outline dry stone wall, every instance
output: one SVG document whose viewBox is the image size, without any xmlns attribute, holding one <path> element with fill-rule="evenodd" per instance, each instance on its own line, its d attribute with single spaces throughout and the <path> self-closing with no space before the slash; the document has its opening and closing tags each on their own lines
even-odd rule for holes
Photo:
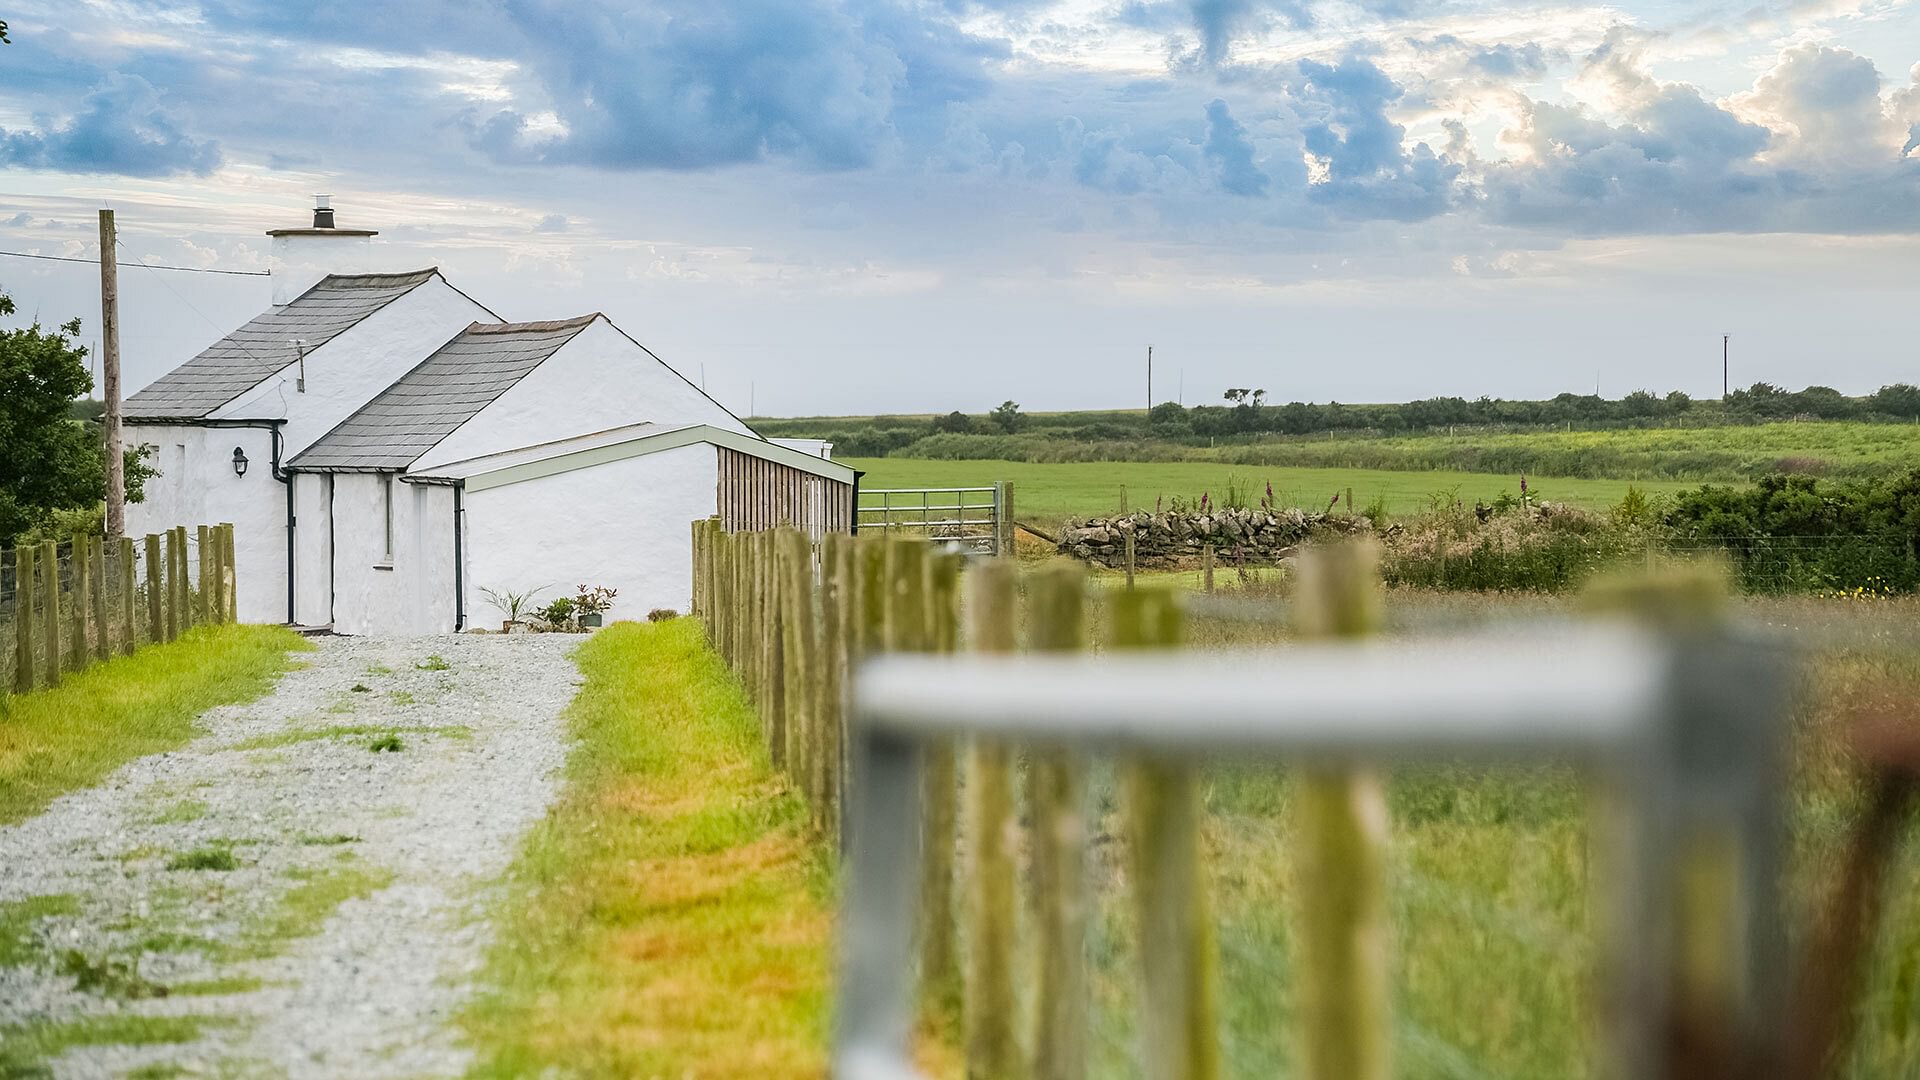
<svg viewBox="0 0 1920 1080">
<path fill-rule="evenodd" d="M 1310 540 L 1371 532 L 1373 523 L 1365 516 L 1311 513 L 1297 509 L 1223 508 L 1206 513 L 1187 511 L 1152 513 L 1140 510 L 1128 515 L 1087 520 L 1068 520 L 1059 537 L 1058 552 L 1112 568 L 1125 565 L 1127 532 L 1135 537 L 1135 566 L 1141 568 L 1172 569 L 1198 565 L 1205 545 L 1212 544 L 1222 565 L 1270 565 L 1289 557 L 1300 544 Z"/>
</svg>

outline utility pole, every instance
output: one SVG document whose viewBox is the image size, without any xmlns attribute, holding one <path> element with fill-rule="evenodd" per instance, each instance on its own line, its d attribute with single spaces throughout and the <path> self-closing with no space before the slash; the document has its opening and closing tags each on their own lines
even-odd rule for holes
<svg viewBox="0 0 1920 1080">
<path fill-rule="evenodd" d="M 1146 361 L 1146 404 L 1147 410 L 1150 416 L 1152 405 L 1152 365 L 1153 347 L 1151 343 L 1147 348 Z"/>
<path fill-rule="evenodd" d="M 1723 334 L 1723 401 L 1730 398 L 1729 365 L 1729 334 Z"/>
<path fill-rule="evenodd" d="M 121 401 L 118 304 L 117 297 L 116 230 L 113 209 L 100 209 L 99 216 L 102 323 L 102 394 L 104 401 L 103 421 L 105 440 L 105 531 L 108 539 L 119 539 L 125 532 L 124 510 L 125 490 Z"/>
</svg>

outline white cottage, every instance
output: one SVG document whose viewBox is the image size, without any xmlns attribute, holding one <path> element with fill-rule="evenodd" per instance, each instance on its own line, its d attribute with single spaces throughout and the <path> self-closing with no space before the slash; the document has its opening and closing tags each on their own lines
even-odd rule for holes
<svg viewBox="0 0 1920 1080">
<path fill-rule="evenodd" d="M 443 632 L 496 622 L 482 591 L 544 589 L 543 599 L 571 593 L 581 583 L 620 590 L 610 617 L 639 617 L 655 607 L 686 609 L 690 584 L 689 521 L 717 513 L 735 529 L 791 523 L 819 532 L 850 529 L 857 474 L 822 447 L 790 448 L 764 439 L 603 316 L 507 324 L 429 269 L 400 274 L 358 272 L 370 232 L 332 229 L 331 209 L 321 208 L 312 229 L 274 231 L 275 257 L 275 306 L 127 400 L 128 439 L 154 447 L 160 475 L 147 483 L 147 502 L 129 508 L 129 532 L 153 531 L 178 522 L 233 521 L 240 616 L 247 621 L 287 622 L 358 634 Z"/>
</svg>

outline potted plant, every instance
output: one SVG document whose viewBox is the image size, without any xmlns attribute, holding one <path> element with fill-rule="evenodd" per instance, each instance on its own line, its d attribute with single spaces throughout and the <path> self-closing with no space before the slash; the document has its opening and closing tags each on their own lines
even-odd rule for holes
<svg viewBox="0 0 1920 1080">
<path fill-rule="evenodd" d="M 581 583 L 572 602 L 574 615 L 582 627 L 601 627 L 604 615 L 617 595 L 617 590 L 610 587 L 590 587 Z"/>
<path fill-rule="evenodd" d="M 573 598 L 562 596 L 532 613 L 545 622 L 550 630 L 565 632 L 574 628 L 575 602 Z"/>
<path fill-rule="evenodd" d="M 532 601 L 545 587 L 540 587 L 524 591 L 498 590 L 482 587 L 480 591 L 490 603 L 506 617 L 500 631 L 507 634 L 530 632 L 532 628 L 525 617 L 532 613 Z"/>
</svg>

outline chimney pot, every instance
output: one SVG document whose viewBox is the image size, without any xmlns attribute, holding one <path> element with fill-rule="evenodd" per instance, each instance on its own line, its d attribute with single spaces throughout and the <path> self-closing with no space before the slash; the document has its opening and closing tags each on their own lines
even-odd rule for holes
<svg viewBox="0 0 1920 1080">
<path fill-rule="evenodd" d="M 331 229 L 335 227 L 334 211 L 331 207 L 331 198 L 329 194 L 315 194 L 314 229 Z"/>
</svg>

